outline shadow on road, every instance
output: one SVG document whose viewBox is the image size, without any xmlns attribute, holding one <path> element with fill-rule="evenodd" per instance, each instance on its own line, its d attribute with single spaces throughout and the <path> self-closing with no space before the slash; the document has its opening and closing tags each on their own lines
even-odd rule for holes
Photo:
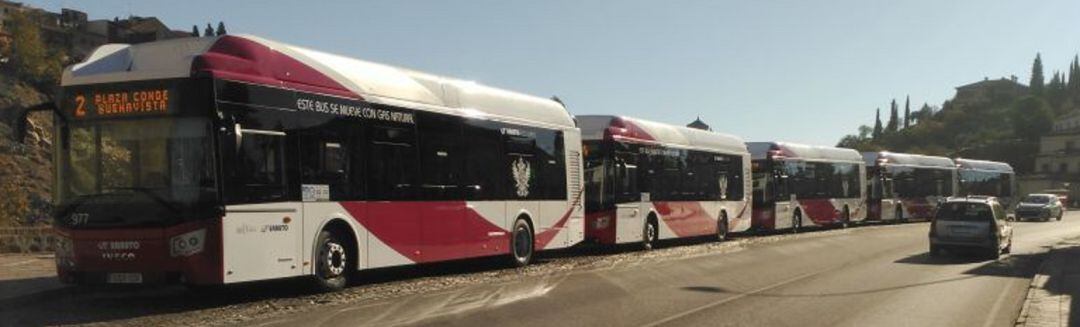
<svg viewBox="0 0 1080 327">
<path fill-rule="evenodd" d="M 718 293 L 755 297 L 800 298 L 835 297 L 851 296 L 908 289 L 962 281 L 987 276 L 1030 279 L 1035 275 L 1038 265 L 1046 254 L 1032 254 L 1010 255 L 994 261 L 968 256 L 962 256 L 930 257 L 928 253 L 923 253 L 898 260 L 895 263 L 910 264 L 943 265 L 983 263 L 956 276 L 931 281 L 889 286 L 874 285 L 865 289 L 837 292 L 795 293 L 778 291 L 747 292 L 706 285 L 683 286 L 682 290 L 695 292 Z"/>
<path fill-rule="evenodd" d="M 1080 326 L 1080 244 L 1074 242 L 1070 246 L 1053 249 L 1052 260 L 1045 265 L 1043 273 L 1048 274 L 1048 277 L 1042 289 L 1051 294 L 1065 296 L 1064 301 L 1069 301 L 1069 307 L 1068 326 Z"/>
</svg>

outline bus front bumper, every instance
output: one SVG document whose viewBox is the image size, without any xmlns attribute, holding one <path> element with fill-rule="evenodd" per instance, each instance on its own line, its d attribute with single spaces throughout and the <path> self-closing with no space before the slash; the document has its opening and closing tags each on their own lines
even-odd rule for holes
<svg viewBox="0 0 1080 327">
<path fill-rule="evenodd" d="M 198 284 L 219 284 L 223 281 L 221 229 L 220 219 L 210 219 L 161 228 L 135 228 L 92 230 L 74 230 L 57 228 L 58 243 L 56 253 L 57 274 L 62 282 L 77 284 L 150 284 L 173 283 Z"/>
</svg>

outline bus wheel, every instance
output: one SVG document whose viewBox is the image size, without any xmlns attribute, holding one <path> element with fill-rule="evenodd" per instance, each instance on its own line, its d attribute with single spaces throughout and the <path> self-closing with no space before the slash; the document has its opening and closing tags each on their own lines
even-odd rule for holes
<svg viewBox="0 0 1080 327">
<path fill-rule="evenodd" d="M 718 241 L 722 242 L 726 240 L 729 228 L 728 223 L 728 218 L 726 212 L 722 211 L 718 220 L 717 225 L 717 237 Z"/>
<path fill-rule="evenodd" d="M 354 263 L 349 262 L 350 255 L 350 251 L 338 236 L 329 231 L 325 230 L 319 234 L 317 241 L 318 247 L 318 253 L 315 263 L 315 282 L 316 286 L 320 291 L 327 292 L 337 291 L 343 289 L 347 284 L 348 275 L 352 272 L 347 268 Z"/>
<path fill-rule="evenodd" d="M 796 210 L 793 215 L 792 218 L 792 232 L 794 233 L 798 233 L 801 228 L 802 222 L 801 215 L 801 211 Z"/>
<path fill-rule="evenodd" d="M 654 248 L 656 240 L 658 239 L 658 232 L 657 223 L 653 216 L 649 216 L 643 228 L 643 235 L 642 246 L 644 250 L 651 250 Z"/>
<path fill-rule="evenodd" d="M 844 206 L 841 218 L 841 227 L 844 228 L 848 228 L 850 224 L 850 211 L 848 206 Z"/>
<path fill-rule="evenodd" d="M 533 230 L 525 219 L 519 218 L 515 222 L 511 239 L 511 248 L 513 260 L 513 264 L 517 267 L 523 267 L 528 265 L 533 257 L 534 251 Z"/>
</svg>

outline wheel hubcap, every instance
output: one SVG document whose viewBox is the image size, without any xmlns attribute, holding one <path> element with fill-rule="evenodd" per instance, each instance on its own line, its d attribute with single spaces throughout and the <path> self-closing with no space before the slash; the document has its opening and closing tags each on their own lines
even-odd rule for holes
<svg viewBox="0 0 1080 327">
<path fill-rule="evenodd" d="M 524 261 L 527 257 L 531 241 L 529 237 L 527 228 L 523 227 L 519 227 L 516 231 L 517 236 L 515 238 L 515 249 L 514 249 L 516 258 L 520 261 Z"/>
<path fill-rule="evenodd" d="M 337 243 L 331 242 L 327 244 L 325 259 L 326 270 L 329 274 L 329 277 L 335 277 L 340 275 L 344 272 L 346 263 L 346 257 L 344 247 Z"/>
</svg>

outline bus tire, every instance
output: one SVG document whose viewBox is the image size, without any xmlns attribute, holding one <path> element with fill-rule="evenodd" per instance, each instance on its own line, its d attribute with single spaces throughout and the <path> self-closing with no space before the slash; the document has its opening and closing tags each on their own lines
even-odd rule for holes
<svg viewBox="0 0 1080 327">
<path fill-rule="evenodd" d="M 523 267 L 529 265 L 533 258 L 535 250 L 534 237 L 533 229 L 528 220 L 523 217 L 517 219 L 514 224 L 511 235 L 510 246 L 512 264 L 516 267 Z"/>
<path fill-rule="evenodd" d="M 643 227 L 642 236 L 642 248 L 647 251 L 653 249 L 658 238 L 658 224 L 657 220 L 654 215 L 650 214 L 646 220 L 646 222 Z"/>
<path fill-rule="evenodd" d="M 847 228 L 851 225 L 850 218 L 850 213 L 849 206 L 845 205 L 842 212 L 841 221 L 841 227 L 843 228 Z"/>
<path fill-rule="evenodd" d="M 317 289 L 322 292 L 331 292 L 338 291 L 346 287 L 349 279 L 353 272 L 349 267 L 355 267 L 355 263 L 350 261 L 357 256 L 351 255 L 357 251 L 350 248 L 350 244 L 346 242 L 341 233 L 335 233 L 328 230 L 322 230 L 319 235 L 316 242 L 317 246 L 317 250 L 314 265 L 314 282 Z"/>
<path fill-rule="evenodd" d="M 721 211 L 717 224 L 717 238 L 719 242 L 726 241 L 729 227 L 728 223 L 728 217 L 726 211 Z"/>
<path fill-rule="evenodd" d="M 797 233 L 800 231 L 802 224 L 801 210 L 796 209 L 793 214 L 792 217 L 792 231 L 793 233 Z"/>
</svg>

